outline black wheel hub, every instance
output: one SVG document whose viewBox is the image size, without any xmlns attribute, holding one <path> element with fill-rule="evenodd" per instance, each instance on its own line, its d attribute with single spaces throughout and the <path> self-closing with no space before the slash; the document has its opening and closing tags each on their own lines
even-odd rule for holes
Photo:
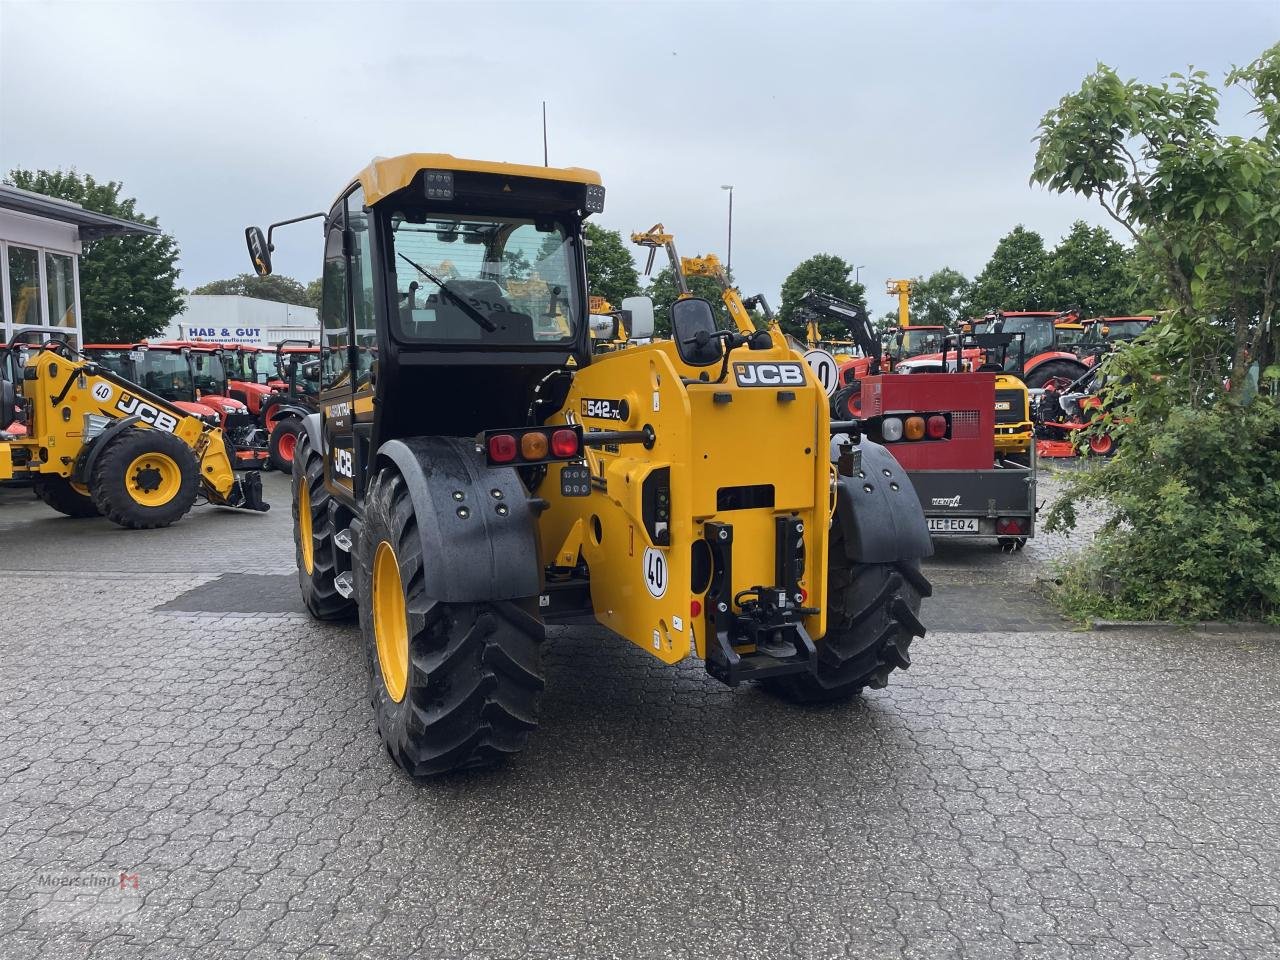
<svg viewBox="0 0 1280 960">
<path fill-rule="evenodd" d="M 144 492 L 149 493 L 153 492 L 159 488 L 162 479 L 159 471 L 151 467 L 145 467 L 140 469 L 136 472 L 134 482 L 138 489 Z"/>
</svg>

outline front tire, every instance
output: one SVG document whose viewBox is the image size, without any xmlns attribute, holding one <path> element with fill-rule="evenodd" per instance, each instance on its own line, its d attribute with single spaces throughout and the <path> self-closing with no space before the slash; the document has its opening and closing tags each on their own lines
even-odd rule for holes
<svg viewBox="0 0 1280 960">
<path fill-rule="evenodd" d="M 378 479 L 367 497 L 357 579 L 361 628 L 366 647 L 370 680 L 369 694 L 380 736 L 394 762 L 414 777 L 493 765 L 522 750 L 536 724 L 543 683 L 540 647 L 544 632 L 541 622 L 517 602 L 441 603 L 426 596 L 420 534 L 405 484 L 399 476 L 389 472 Z"/>
<path fill-rule="evenodd" d="M 832 418 L 839 421 L 859 419 L 860 409 L 861 385 L 859 380 L 853 380 L 848 384 L 838 389 L 833 395 L 830 402 Z"/>
<path fill-rule="evenodd" d="M 36 479 L 33 484 L 34 492 L 47 505 L 66 516 L 74 518 L 89 518 L 99 516 L 100 512 L 88 492 L 81 492 L 68 480 L 61 477 L 51 476 Z"/>
<path fill-rule="evenodd" d="M 330 496 L 324 486 L 322 454 L 311 449 L 305 430 L 301 435 L 292 468 L 293 504 L 293 528 L 299 584 L 305 606 L 314 618 L 321 620 L 349 619 L 355 613 L 355 603 L 339 593 L 335 585 L 336 569 L 336 549 L 328 507 Z"/>
<path fill-rule="evenodd" d="M 798 702 L 819 702 L 851 699 L 865 687 L 884 688 L 893 670 L 908 668 L 911 662 L 908 651 L 914 637 L 925 635 L 918 616 L 922 598 L 931 595 L 932 587 L 919 569 L 919 560 L 904 560 L 891 563 L 865 564 L 847 559 L 841 527 L 837 520 L 830 537 L 827 590 L 827 634 L 817 642 L 817 673 L 789 675 L 765 682 L 767 687 L 785 698 Z"/>
<path fill-rule="evenodd" d="M 110 440 L 95 463 L 89 488 L 95 505 L 101 514 L 121 526 L 133 529 L 148 529 L 168 526 L 186 514 L 195 502 L 199 487 L 199 468 L 193 450 L 176 436 L 159 430 L 138 427 L 126 429 Z"/>
</svg>

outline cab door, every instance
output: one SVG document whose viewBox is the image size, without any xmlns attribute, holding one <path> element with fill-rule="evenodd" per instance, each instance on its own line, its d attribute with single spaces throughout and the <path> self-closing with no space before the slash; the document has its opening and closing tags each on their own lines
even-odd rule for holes
<svg viewBox="0 0 1280 960">
<path fill-rule="evenodd" d="M 326 221 L 320 321 L 321 327 L 320 402 L 325 453 L 324 474 L 326 488 L 349 506 L 355 505 L 354 419 L 352 405 L 352 373 L 350 365 L 350 353 L 352 321 L 351 288 L 349 277 L 347 221 L 344 198 L 335 205 Z"/>
</svg>

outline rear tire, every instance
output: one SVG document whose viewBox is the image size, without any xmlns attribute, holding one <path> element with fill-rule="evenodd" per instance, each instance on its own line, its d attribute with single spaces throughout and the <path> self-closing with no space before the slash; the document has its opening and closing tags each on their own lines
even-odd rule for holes
<svg viewBox="0 0 1280 960">
<path fill-rule="evenodd" d="M 34 480 L 33 487 L 36 494 L 46 505 L 67 516 L 74 518 L 87 518 L 99 516 L 100 512 L 89 494 L 77 491 L 70 481 L 61 477 L 45 477 Z"/>
<path fill-rule="evenodd" d="M 863 687 L 884 688 L 893 670 L 910 666 L 909 648 L 914 637 L 925 635 L 918 618 L 922 597 L 931 595 L 932 587 L 920 571 L 918 559 L 879 564 L 864 564 L 847 559 L 841 527 L 837 520 L 830 537 L 827 591 L 827 634 L 817 642 L 817 672 L 785 676 L 764 682 L 768 689 L 795 702 L 820 702 L 846 700 L 858 694 Z"/>
<path fill-rule="evenodd" d="M 1023 378 L 1028 388 L 1042 388 L 1051 381 L 1060 388 L 1069 385 L 1086 373 L 1088 369 L 1082 364 L 1077 364 L 1063 360 L 1054 360 L 1043 363 Z"/>
<path fill-rule="evenodd" d="M 168 526 L 186 514 L 194 504 L 199 488 L 199 470 L 194 451 L 174 435 L 156 429 L 127 428 L 111 440 L 94 465 L 89 489 L 95 505 L 100 513 L 119 525 L 133 529 L 148 529 Z"/>
<path fill-rule="evenodd" d="M 369 694 L 380 736 L 394 762 L 412 776 L 427 776 L 493 765 L 522 750 L 536 723 L 544 681 L 541 666 L 542 623 L 519 602 L 442 603 L 433 601 L 425 592 L 423 555 L 418 527 L 403 479 L 387 472 L 376 481 L 367 498 L 357 580 L 361 628 L 367 652 L 370 681 Z"/>
<path fill-rule="evenodd" d="M 855 380 L 835 391 L 830 402 L 832 419 L 843 421 L 858 419 L 859 413 L 861 386 L 859 381 Z"/>
<path fill-rule="evenodd" d="M 298 451 L 297 446 L 300 436 L 303 432 L 302 424 L 297 417 L 289 416 L 279 420 L 271 431 L 268 446 L 268 461 L 271 467 L 283 473 L 291 472 L 293 463 Z"/>
<path fill-rule="evenodd" d="M 324 489 L 323 456 L 311 448 L 308 436 L 305 431 L 301 434 L 292 467 L 293 503 L 293 529 L 299 584 L 304 603 L 311 615 L 318 620 L 339 620 L 351 618 L 355 611 L 355 601 L 341 596 L 335 585 L 337 548 L 333 542 L 333 531 L 328 509 L 330 494 Z"/>
</svg>

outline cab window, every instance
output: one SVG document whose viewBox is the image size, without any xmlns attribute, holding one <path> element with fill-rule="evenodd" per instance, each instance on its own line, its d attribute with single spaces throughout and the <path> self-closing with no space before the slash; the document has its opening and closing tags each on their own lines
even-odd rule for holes
<svg viewBox="0 0 1280 960">
<path fill-rule="evenodd" d="M 322 388 L 329 389 L 341 384 L 347 376 L 347 354 L 349 322 L 347 287 L 347 266 L 343 246 L 343 232 L 345 225 L 344 202 L 340 201 L 333 209 L 328 218 L 324 257 L 320 314 L 322 333 L 321 351 L 323 356 L 321 379 Z"/>
</svg>

